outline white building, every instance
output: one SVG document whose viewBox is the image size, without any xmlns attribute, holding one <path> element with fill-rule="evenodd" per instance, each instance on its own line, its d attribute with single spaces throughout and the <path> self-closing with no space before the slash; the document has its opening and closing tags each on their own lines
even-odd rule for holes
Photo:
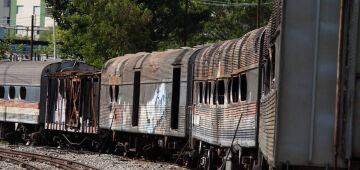
<svg viewBox="0 0 360 170">
<path fill-rule="evenodd" d="M 18 36 L 30 36 L 31 32 L 31 19 L 33 14 L 34 16 L 34 35 L 38 35 L 42 29 L 47 31 L 48 27 L 52 27 L 54 21 L 51 17 L 50 10 L 46 8 L 45 0 L 11 0 L 10 11 L 10 27 L 15 27 L 15 32 L 13 32 L 14 35 L 14 33 Z"/>
</svg>

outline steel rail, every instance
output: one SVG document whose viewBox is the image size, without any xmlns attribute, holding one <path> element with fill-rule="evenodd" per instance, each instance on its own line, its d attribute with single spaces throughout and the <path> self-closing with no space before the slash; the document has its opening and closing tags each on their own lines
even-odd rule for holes
<svg viewBox="0 0 360 170">
<path fill-rule="evenodd" d="M 0 152 L 1 154 L 5 154 L 17 156 L 22 156 L 28 158 L 32 160 L 39 161 L 47 162 L 54 166 L 59 167 L 57 168 L 76 170 L 84 169 L 89 170 L 96 170 L 98 169 L 87 165 L 77 162 L 60 158 L 57 158 L 49 156 L 33 153 L 18 151 L 10 149 L 8 149 L 0 148 Z"/>
<path fill-rule="evenodd" d="M 26 169 L 41 170 L 41 169 L 25 162 L 21 160 L 17 159 L 16 158 L 3 155 L 0 155 L 0 161 L 4 161 L 9 162 L 13 164 L 19 165 L 21 167 Z M 4 154 L 2 153 L 0 153 L 0 154 Z"/>
</svg>

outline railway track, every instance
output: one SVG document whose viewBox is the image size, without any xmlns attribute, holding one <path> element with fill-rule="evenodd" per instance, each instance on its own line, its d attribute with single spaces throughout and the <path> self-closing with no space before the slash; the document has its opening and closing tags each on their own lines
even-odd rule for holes
<svg viewBox="0 0 360 170">
<path fill-rule="evenodd" d="M 36 169 L 34 170 L 41 169 L 27 163 L 20 159 L 16 159 L 20 156 L 27 159 L 32 160 L 30 161 L 45 162 L 60 169 L 79 170 L 96 170 L 98 169 L 78 162 L 76 162 L 60 158 L 57 158 L 49 156 L 26 152 L 18 151 L 10 149 L 0 148 L 0 156 L 1 160 L 4 160 L 12 163 L 17 164 L 27 169 Z"/>
</svg>

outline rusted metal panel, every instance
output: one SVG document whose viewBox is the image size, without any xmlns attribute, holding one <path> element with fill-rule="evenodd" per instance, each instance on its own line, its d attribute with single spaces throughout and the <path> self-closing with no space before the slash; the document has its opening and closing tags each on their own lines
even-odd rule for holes
<svg viewBox="0 0 360 170">
<path fill-rule="evenodd" d="M 259 37 L 262 35 L 265 27 L 252 31 L 246 34 L 239 39 L 229 40 L 217 43 L 201 49 L 195 60 L 194 80 L 203 80 L 221 78 L 225 77 L 229 77 L 233 74 L 236 74 L 242 69 L 250 66 L 257 67 L 259 59 L 259 45 L 260 47 Z"/>
<path fill-rule="evenodd" d="M 58 72 L 51 74 L 47 74 L 48 80 L 48 93 L 46 102 L 47 108 L 46 106 L 47 111 L 45 117 L 45 128 L 47 129 L 85 133 L 97 133 L 98 129 L 98 111 L 99 109 L 97 103 L 100 96 L 99 92 L 100 84 L 100 72 L 92 70 L 69 70 L 71 71 Z"/>
</svg>

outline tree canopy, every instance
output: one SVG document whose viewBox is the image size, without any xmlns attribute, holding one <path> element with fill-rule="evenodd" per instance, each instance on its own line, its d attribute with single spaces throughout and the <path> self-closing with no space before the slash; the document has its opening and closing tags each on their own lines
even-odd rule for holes
<svg viewBox="0 0 360 170">
<path fill-rule="evenodd" d="M 164 50 L 168 48 L 178 48 L 182 46 L 192 46 L 241 37 L 245 33 L 256 28 L 256 4 L 257 0 L 225 0 L 221 1 L 199 0 L 91 0 L 46 0 L 48 5 L 53 8 L 53 15 L 58 24 L 57 39 L 62 42 L 61 51 L 63 57 L 79 59 L 101 67 L 105 60 L 128 53 L 135 53 L 141 51 L 151 51 Z M 270 15 L 271 1 L 268 0 L 262 7 L 262 25 L 265 25 Z"/>
</svg>

